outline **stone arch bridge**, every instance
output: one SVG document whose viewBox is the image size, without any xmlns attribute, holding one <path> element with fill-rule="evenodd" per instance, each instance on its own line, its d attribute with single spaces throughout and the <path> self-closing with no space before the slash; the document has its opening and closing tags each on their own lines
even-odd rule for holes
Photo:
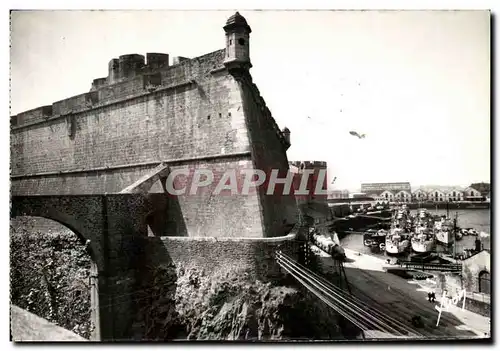
<svg viewBox="0 0 500 351">
<path fill-rule="evenodd" d="M 151 220 L 153 212 L 167 203 L 164 194 L 107 194 L 105 195 L 84 195 L 12 196 L 10 217 L 25 216 L 42 217 L 56 221 L 70 229 L 84 242 L 89 241 L 89 252 L 92 258 L 91 287 L 92 285 L 92 319 L 96 328 L 92 337 L 96 340 L 119 339 L 130 339 L 131 314 L 123 300 L 116 304 L 114 296 L 123 296 L 127 291 L 131 291 L 146 262 L 145 252 L 148 227 L 154 232 L 157 227 Z M 164 260 L 169 260 L 165 252 Z"/>
<path fill-rule="evenodd" d="M 177 279 L 175 268 L 179 265 L 186 267 L 202 267 L 209 274 L 231 267 L 242 268 L 247 272 L 250 280 L 272 280 L 282 275 L 282 271 L 274 259 L 275 252 L 279 250 L 293 254 L 297 249 L 295 230 L 283 237 L 253 238 L 166 236 L 167 230 L 168 214 L 175 201 L 165 193 L 117 193 L 101 195 L 49 195 L 13 196 L 11 202 L 11 217 L 24 216 L 42 217 L 56 221 L 69 228 L 84 242 L 90 239 L 89 250 L 92 258 L 91 289 L 92 321 L 95 327 L 92 340 L 140 340 L 144 337 L 145 320 L 139 311 L 152 301 L 137 301 L 137 295 L 153 282 L 156 270 L 167 270 L 173 279 Z M 171 299 L 175 294 L 175 280 L 166 290 Z"/>
</svg>

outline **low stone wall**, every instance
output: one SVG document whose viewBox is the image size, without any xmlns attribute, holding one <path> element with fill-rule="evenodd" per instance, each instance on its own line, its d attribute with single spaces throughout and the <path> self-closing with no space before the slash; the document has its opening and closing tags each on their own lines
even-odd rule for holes
<svg viewBox="0 0 500 351">
<path fill-rule="evenodd" d="M 295 240 L 297 234 L 293 233 L 286 236 L 271 238 L 216 238 L 194 237 L 146 237 L 145 248 L 148 261 L 157 264 L 163 262 L 188 269 L 194 267 L 205 270 L 206 275 L 220 271 L 225 271 L 229 268 L 235 268 L 248 274 L 249 281 L 257 279 L 264 281 L 279 279 L 283 273 L 275 259 L 275 252 L 279 250 L 295 258 L 300 244 Z"/>
<path fill-rule="evenodd" d="M 491 317 L 491 306 L 489 303 L 481 301 L 467 297 L 466 299 L 465 308 L 466 309 L 470 311 L 481 315 L 487 317 Z"/>
</svg>

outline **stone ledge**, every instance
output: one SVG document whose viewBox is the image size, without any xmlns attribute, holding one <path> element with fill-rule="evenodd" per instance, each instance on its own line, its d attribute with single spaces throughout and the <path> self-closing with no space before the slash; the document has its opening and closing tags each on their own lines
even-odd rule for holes
<svg viewBox="0 0 500 351">
<path fill-rule="evenodd" d="M 65 174 L 90 173 L 95 172 L 110 171 L 119 169 L 144 167 L 151 166 L 149 167 L 157 166 L 163 163 L 173 166 L 184 163 L 217 159 L 221 159 L 237 157 L 248 157 L 252 155 L 249 151 L 226 154 L 219 154 L 185 158 L 153 161 L 133 164 L 113 165 L 101 167 L 97 167 L 90 169 L 79 169 L 62 171 L 52 172 L 35 173 L 31 174 L 15 175 L 10 176 L 11 179 L 53 176 L 59 176 Z"/>
<path fill-rule="evenodd" d="M 292 233 L 285 236 L 265 238 L 264 237 L 258 238 L 251 238 L 241 237 L 237 238 L 231 237 L 182 237 L 168 236 L 158 237 L 163 241 L 187 241 L 210 242 L 248 242 L 250 243 L 255 242 L 265 242 L 270 243 L 275 242 L 279 243 L 280 242 L 293 241 L 296 237 L 296 233 Z"/>
</svg>

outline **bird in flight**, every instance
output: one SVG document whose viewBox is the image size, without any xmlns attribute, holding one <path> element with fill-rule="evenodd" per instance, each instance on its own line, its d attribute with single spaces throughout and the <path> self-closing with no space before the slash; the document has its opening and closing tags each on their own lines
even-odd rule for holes
<svg viewBox="0 0 500 351">
<path fill-rule="evenodd" d="M 366 135 L 365 134 L 361 134 L 361 135 L 355 131 L 350 131 L 349 133 L 354 136 L 356 136 L 360 139 L 366 138 L 365 137 Z"/>
</svg>

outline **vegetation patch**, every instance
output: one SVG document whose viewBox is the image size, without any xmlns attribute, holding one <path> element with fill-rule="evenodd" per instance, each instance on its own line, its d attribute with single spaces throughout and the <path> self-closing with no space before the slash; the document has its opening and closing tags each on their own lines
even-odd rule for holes
<svg viewBox="0 0 500 351">
<path fill-rule="evenodd" d="M 33 231 L 34 223 L 37 219 L 25 217 L 15 219 L 11 224 L 10 239 L 10 284 L 11 304 L 15 305 L 48 320 L 85 338 L 89 339 L 92 330 L 90 314 L 90 292 L 89 279 L 91 259 L 84 246 L 76 235 L 68 230 L 54 231 Z"/>
</svg>

